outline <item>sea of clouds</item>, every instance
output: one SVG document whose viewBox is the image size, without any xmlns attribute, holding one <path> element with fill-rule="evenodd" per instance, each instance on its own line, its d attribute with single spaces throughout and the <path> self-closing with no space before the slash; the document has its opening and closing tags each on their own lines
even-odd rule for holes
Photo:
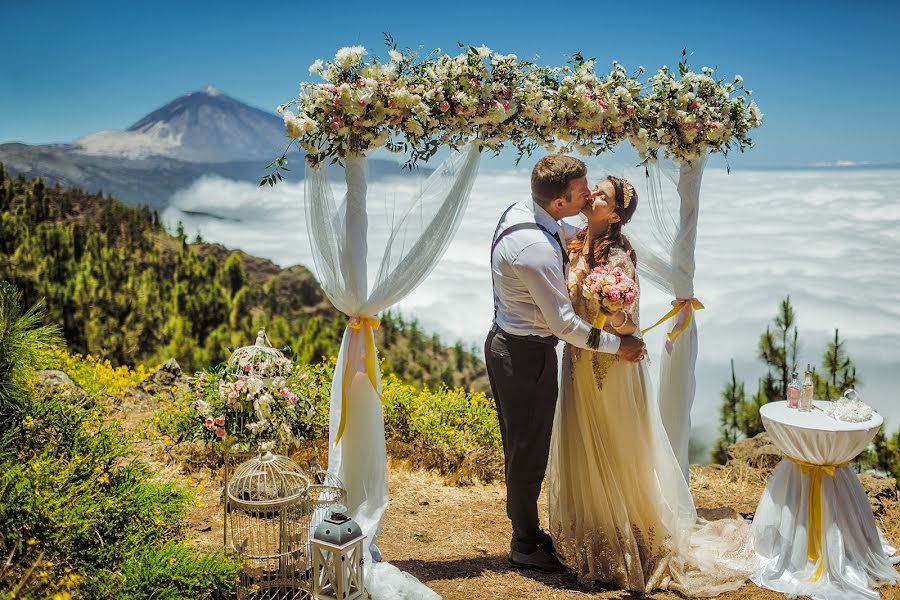
<svg viewBox="0 0 900 600">
<path fill-rule="evenodd" d="M 704 174 L 696 253 L 695 292 L 707 308 L 698 314 L 700 338 L 696 398 L 692 412 L 695 439 L 708 446 L 717 432 L 721 391 L 730 374 L 730 359 L 751 392 L 764 371 L 756 356 L 759 337 L 776 314 L 780 301 L 788 294 L 796 310 L 801 343 L 800 363 L 819 366 L 826 344 L 838 327 L 864 383 L 859 389 L 864 400 L 885 416 L 892 431 L 900 425 L 900 403 L 896 402 L 900 372 L 900 182 L 900 170 L 835 169 L 732 171 L 709 166 Z M 477 177 L 464 219 L 452 244 L 429 278 L 398 306 L 404 314 L 417 317 L 424 327 L 448 340 L 480 347 L 492 317 L 492 295 L 487 253 L 498 217 L 507 206 L 529 195 L 529 168 L 491 170 L 489 164 Z M 299 263 L 314 268 L 305 224 L 303 184 L 287 182 L 271 188 L 208 176 L 174 194 L 163 218 L 171 230 L 181 221 L 187 233 L 270 259 L 282 266 Z M 368 198 L 371 281 L 392 223 L 420 185 L 424 174 L 407 174 L 370 182 Z M 645 327 L 668 309 L 671 298 L 647 284 L 643 289 L 641 312 Z M 640 205 L 630 229 L 640 236 L 652 226 L 646 204 Z M 658 364 L 664 336 L 660 328 L 646 335 L 652 363 Z M 604 164 L 591 165 L 592 181 L 604 174 Z M 612 168 L 636 181 L 641 172 Z M 344 187 L 335 180 L 334 191 L 339 199 Z"/>
</svg>

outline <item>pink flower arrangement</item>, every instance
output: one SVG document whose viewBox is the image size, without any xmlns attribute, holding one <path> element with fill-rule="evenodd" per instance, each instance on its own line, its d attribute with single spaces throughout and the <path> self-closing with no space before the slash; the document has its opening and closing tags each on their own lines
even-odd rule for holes
<svg viewBox="0 0 900 600">
<path fill-rule="evenodd" d="M 630 277 L 619 267 L 598 266 L 585 277 L 582 286 L 583 294 L 586 298 L 599 300 L 602 310 L 608 313 L 613 313 L 621 311 L 630 312 L 639 295 L 637 286 L 634 280 Z"/>
</svg>

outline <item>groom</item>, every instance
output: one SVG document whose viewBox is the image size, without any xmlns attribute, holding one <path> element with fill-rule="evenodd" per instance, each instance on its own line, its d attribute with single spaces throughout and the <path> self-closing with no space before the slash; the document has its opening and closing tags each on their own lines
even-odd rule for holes
<svg viewBox="0 0 900 600">
<path fill-rule="evenodd" d="M 558 394 L 556 345 L 560 339 L 578 347 L 587 348 L 591 324 L 575 315 L 565 283 L 568 266 L 568 254 L 565 243 L 577 233 L 577 228 L 558 221 L 579 214 L 591 197 L 586 177 L 586 165 L 574 157 L 557 154 L 544 157 L 538 161 L 531 174 L 531 197 L 508 208 L 502 216 L 495 231 L 491 251 L 491 265 L 494 290 L 495 318 L 485 343 L 485 360 L 499 419 L 504 451 L 507 492 L 507 513 L 513 528 L 509 561 L 514 567 L 559 573 L 565 569 L 557 557 L 548 534 L 540 529 L 537 502 L 548 461 L 552 426 Z M 599 346 L 592 350 L 616 354 L 631 362 L 639 360 L 645 349 L 641 339 L 601 332 Z"/>
</svg>

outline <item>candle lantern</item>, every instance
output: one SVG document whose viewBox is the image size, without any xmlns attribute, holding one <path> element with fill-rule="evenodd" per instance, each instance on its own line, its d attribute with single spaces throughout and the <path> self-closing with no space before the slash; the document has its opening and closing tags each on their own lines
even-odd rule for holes
<svg viewBox="0 0 900 600">
<path fill-rule="evenodd" d="M 364 554 L 363 543 L 365 538 L 358 524 L 346 515 L 346 508 L 339 504 L 331 507 L 325 520 L 316 528 L 311 544 L 313 568 L 312 590 L 313 598 L 317 600 L 353 600 L 366 597 L 364 589 Z"/>
</svg>

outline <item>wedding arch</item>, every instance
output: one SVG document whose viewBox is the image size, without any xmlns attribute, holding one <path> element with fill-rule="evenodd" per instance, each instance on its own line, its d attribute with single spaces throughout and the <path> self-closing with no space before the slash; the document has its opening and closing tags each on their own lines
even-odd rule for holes
<svg viewBox="0 0 900 600">
<path fill-rule="evenodd" d="M 655 230 L 650 238 L 638 240 L 641 274 L 674 297 L 673 308 L 657 325 L 672 320 L 660 369 L 660 403 L 670 440 L 687 477 L 687 453 L 697 351 L 697 327 L 692 312 L 703 307 L 693 292 L 694 255 L 701 180 L 707 154 L 743 151 L 753 145 L 748 132 L 762 123 L 762 115 L 739 76 L 729 80 L 717 79 L 715 69 L 689 70 L 685 51 L 676 71 L 663 66 L 643 81 L 643 66 L 631 74 L 616 62 L 608 72 L 597 73 L 594 62 L 576 54 L 565 67 L 545 67 L 482 47 L 465 47 L 455 57 L 437 50 L 425 57 L 400 49 L 388 38 L 388 60 L 366 59 L 367 51 L 359 46 L 340 49 L 331 61 L 317 60 L 309 69 L 322 83 L 302 83 L 299 97 L 279 107 L 291 142 L 306 152 L 305 204 L 307 225 L 317 277 L 334 306 L 349 317 L 339 353 L 332 384 L 328 466 L 348 487 L 348 506 L 374 549 L 388 499 L 386 459 L 379 369 L 373 331 L 380 325 L 376 315 L 406 297 L 429 275 L 451 242 L 463 216 L 482 152 L 514 147 L 521 158 L 541 149 L 599 155 L 626 141 L 635 148 L 645 169 Z M 405 154 L 407 168 L 428 161 L 444 145 L 457 151 L 434 171 L 393 224 L 372 286 L 368 282 L 367 152 L 380 147 Z M 345 168 L 346 192 L 340 203 L 336 201 L 325 171 L 336 162 Z M 677 198 L 662 192 L 660 159 L 676 162 Z M 287 168 L 286 155 L 279 157 L 259 185 L 276 185 Z"/>
</svg>

